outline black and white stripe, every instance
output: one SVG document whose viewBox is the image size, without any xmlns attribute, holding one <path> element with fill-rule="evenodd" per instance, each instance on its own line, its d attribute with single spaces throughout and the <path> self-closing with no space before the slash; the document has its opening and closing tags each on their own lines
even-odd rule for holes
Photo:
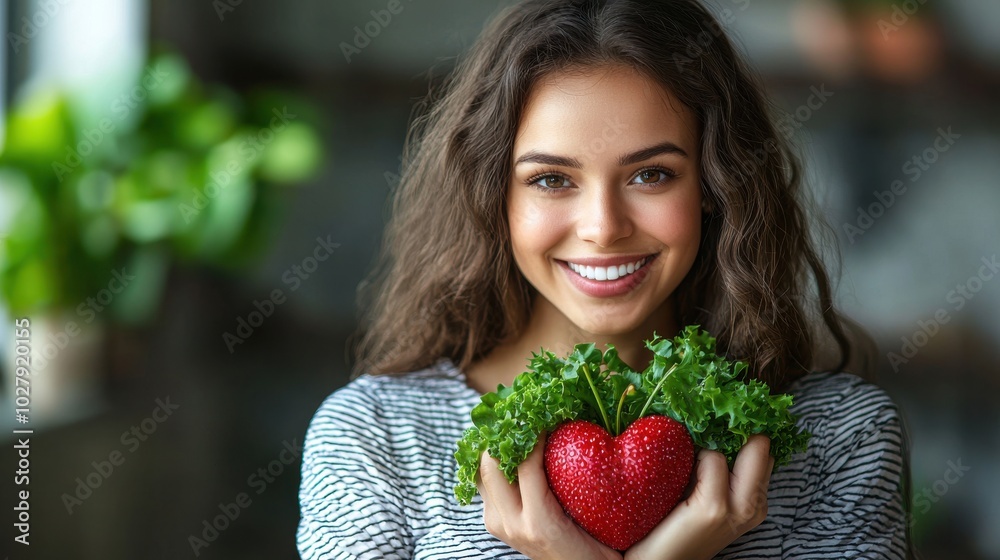
<svg viewBox="0 0 1000 560">
<path fill-rule="evenodd" d="M 301 519 L 296 540 L 303 559 L 397 559 L 526 558 L 485 531 L 480 496 L 468 507 L 459 506 L 452 493 L 456 482 L 455 443 L 471 425 L 470 412 L 481 398 L 451 361 L 445 359 L 427 369 L 398 376 L 362 376 L 328 396 L 315 415 L 306 435 L 300 495 Z M 797 381 L 789 390 L 795 397 L 794 413 L 800 417 L 799 424 L 814 434 L 808 450 L 772 476 L 769 490 L 767 519 L 716 556 L 723 559 L 817 559 L 826 558 L 905 559 L 905 517 L 902 505 L 902 433 L 898 409 L 885 392 L 851 374 L 812 373 Z"/>
</svg>

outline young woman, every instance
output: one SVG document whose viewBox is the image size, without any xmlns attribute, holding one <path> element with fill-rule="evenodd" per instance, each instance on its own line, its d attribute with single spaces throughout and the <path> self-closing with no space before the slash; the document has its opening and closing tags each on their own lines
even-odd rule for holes
<svg viewBox="0 0 1000 560">
<path fill-rule="evenodd" d="M 445 94 L 413 126 L 380 265 L 366 291 L 372 298 L 353 381 L 323 402 L 308 431 L 304 457 L 298 546 L 303 558 L 479 558 L 695 560 L 713 558 L 904 558 L 907 554 L 905 441 L 897 408 L 884 392 L 844 369 L 853 348 L 842 317 L 833 310 L 828 277 L 810 239 L 811 225 L 798 198 L 798 162 L 769 119 L 768 105 L 756 81 L 713 16 L 695 0 L 528 0 L 505 11 L 491 24 L 448 82 Z M 720 453 L 699 451 L 693 490 L 647 537 L 622 553 L 602 545 L 568 520 L 546 484 L 541 459 L 542 442 L 519 468 L 519 484 L 508 485 L 491 458 L 483 454 L 479 498 L 468 508 L 455 502 L 455 448 L 482 393 L 510 383 L 540 347 L 563 355 L 579 342 L 613 343 L 627 363 L 641 371 L 652 357 L 641 343 L 655 332 L 670 337 L 689 324 L 699 324 L 717 338 L 720 352 L 748 362 L 753 376 L 794 395 L 801 426 L 814 433 L 809 449 L 772 475 L 768 438 L 756 435 L 746 443 L 731 471 Z M 841 362 L 833 368 L 817 366 L 823 342 L 836 344 Z"/>
</svg>

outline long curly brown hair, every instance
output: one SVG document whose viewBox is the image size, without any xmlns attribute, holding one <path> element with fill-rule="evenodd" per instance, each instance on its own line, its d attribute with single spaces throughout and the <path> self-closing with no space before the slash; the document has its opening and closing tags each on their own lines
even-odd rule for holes
<svg viewBox="0 0 1000 560">
<path fill-rule="evenodd" d="M 539 77 L 573 66 L 628 65 L 661 84 L 693 111 L 701 130 L 701 186 L 706 204 L 699 255 L 677 291 L 677 316 L 681 325 L 699 324 L 717 338 L 718 349 L 731 358 L 747 361 L 751 374 L 778 389 L 817 366 L 818 355 L 837 346 L 835 371 L 843 371 L 852 353 L 851 324 L 833 308 L 829 277 L 814 243 L 800 188 L 800 165 L 787 140 L 776 129 L 761 84 L 728 39 L 717 19 L 695 0 L 527 0 L 503 11 L 495 18 L 445 84 L 441 96 L 427 98 L 406 139 L 401 180 L 395 193 L 378 265 L 359 289 L 363 316 L 353 375 L 417 371 L 447 356 L 461 369 L 480 359 L 508 337 L 517 336 L 528 322 L 534 292 L 513 261 L 504 196 L 511 172 L 511 152 L 526 96 Z M 860 341 L 871 342 L 860 330 Z"/>
</svg>

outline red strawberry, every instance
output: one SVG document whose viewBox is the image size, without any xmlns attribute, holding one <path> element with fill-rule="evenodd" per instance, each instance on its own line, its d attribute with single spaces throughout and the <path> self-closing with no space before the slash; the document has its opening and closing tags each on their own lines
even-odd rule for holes
<svg viewBox="0 0 1000 560">
<path fill-rule="evenodd" d="M 544 453 L 544 462 L 549 485 L 566 512 L 585 530 L 599 541 L 617 550 L 625 550 L 649 533 L 675 506 L 688 483 L 693 466 L 693 441 L 684 425 L 666 416 L 652 415 L 638 419 L 621 434 L 614 438 L 604 429 L 588 421 L 576 420 L 561 424 L 548 436 Z"/>
</svg>

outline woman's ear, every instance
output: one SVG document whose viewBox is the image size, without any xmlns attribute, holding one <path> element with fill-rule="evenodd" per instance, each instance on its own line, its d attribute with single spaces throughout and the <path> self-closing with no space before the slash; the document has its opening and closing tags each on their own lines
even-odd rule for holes
<svg viewBox="0 0 1000 560">
<path fill-rule="evenodd" d="M 712 212 L 714 208 L 707 198 L 703 198 L 701 204 L 703 213 L 710 213 Z"/>
</svg>

